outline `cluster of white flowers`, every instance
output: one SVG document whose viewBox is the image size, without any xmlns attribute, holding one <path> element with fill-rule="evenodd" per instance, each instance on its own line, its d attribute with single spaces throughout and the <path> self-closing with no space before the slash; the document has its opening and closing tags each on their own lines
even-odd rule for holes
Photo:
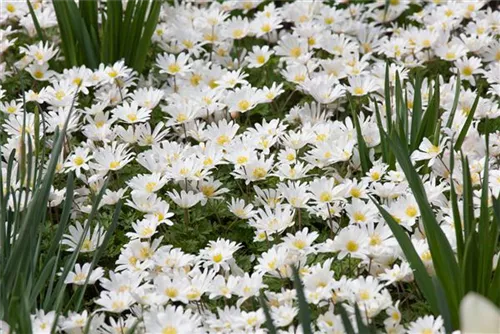
<svg viewBox="0 0 500 334">
<path fill-rule="evenodd" d="M 26 105 L 39 108 L 44 117 L 38 119 L 33 112 L 23 113 L 23 95 L 11 96 L 7 86 L 0 87 L 1 130 L 6 139 L 1 148 L 4 161 L 16 150 L 15 170 L 18 166 L 21 142 L 35 141 L 36 130 L 51 135 L 68 120 L 66 145 L 57 164 L 58 177 L 73 171 L 77 178 L 72 215 L 74 222 L 64 236 L 64 250 L 73 252 L 83 237 L 82 253 L 97 251 L 107 233 L 103 223 L 84 229 L 94 195 L 110 180 L 99 207 L 111 207 L 125 197 L 123 211 L 133 212 L 140 219 L 125 222 L 127 242 L 123 244 L 114 268 L 93 268 L 82 260 L 64 280 L 68 285 L 94 284 L 99 291 L 92 309 L 59 317 L 56 328 L 65 333 L 81 333 L 95 310 L 89 329 L 91 333 L 122 333 L 135 326 L 138 333 L 266 333 L 265 317 L 259 298 L 262 290 L 279 333 L 300 333 L 297 296 L 292 281 L 294 267 L 298 267 L 307 301 L 314 310 L 314 333 L 344 333 L 344 326 L 335 305 L 342 303 L 352 318 L 357 304 L 365 321 L 376 322 L 388 333 L 444 333 L 443 318 L 428 315 L 409 322 L 402 318 L 400 288 L 413 283 L 413 273 L 390 229 L 369 197 L 376 198 L 408 233 L 428 272 L 433 273 L 432 257 L 420 219 L 420 211 L 403 172 L 384 163 L 378 148 L 381 142 L 375 109 L 385 110 L 384 90 L 386 63 L 389 59 L 389 88 L 394 89 L 397 73 L 408 93 L 406 102 L 411 115 L 414 88 L 408 79 L 411 72 L 438 63 L 445 69 L 440 72 L 441 141 L 436 144 L 425 138 L 411 155 L 413 162 L 424 161 L 429 172 L 423 179 L 426 194 L 451 245 L 456 247 L 453 213 L 447 193 L 452 182 L 460 195 L 463 188 L 462 162 L 458 153 L 451 175 L 449 142 L 460 133 L 475 100 L 479 86 L 483 87 L 472 124 L 461 147 L 470 164 L 473 185 L 481 189 L 487 144 L 479 128 L 480 120 L 500 117 L 500 11 L 485 1 L 390 1 L 386 11 L 382 0 L 369 4 L 328 4 L 317 0 L 261 4 L 262 1 L 180 2 L 175 6 L 164 3 L 153 39 L 155 51 L 148 77 L 140 76 L 122 61 L 93 70 L 82 66 L 56 71 L 51 64 L 61 57 L 57 41 L 18 45 L 19 32 L 34 37 L 36 32 L 26 3 L 5 0 L 0 10 L 0 83 L 26 70 L 34 83 L 25 92 Z M 253 232 L 253 240 L 233 241 L 222 235 L 194 254 L 161 241 L 174 224 L 195 226 L 202 217 L 189 221 L 189 213 L 212 203 L 226 205 L 234 220 L 243 221 Z M 493 196 L 500 193 L 500 131 L 489 134 L 489 188 Z M 348 95 L 361 104 L 359 124 L 372 160 L 370 172 L 362 174 L 356 129 L 349 110 Z M 42 29 L 58 24 L 50 1 L 32 2 Z M 50 333 L 56 313 L 39 311 L 31 317 L 35 333 Z M 264 251 L 250 255 L 248 271 L 237 261 L 239 253 L 247 252 L 244 244 L 256 243 Z M 433 82 L 426 78 L 421 86 L 423 108 L 429 104 Z M 65 198 L 65 189 L 52 188 L 50 206 L 59 206 Z M 456 114 L 451 116 L 458 76 L 462 81 Z M 1 58 L 15 49 L 19 55 L 13 63 L 1 62 Z M 405 25 L 395 23 L 402 15 L 413 24 Z M 7 187 L 23 192 L 13 179 Z M 479 207 L 480 190 L 476 190 L 475 206 Z M 386 125 L 384 112 L 379 123 Z"/>
</svg>

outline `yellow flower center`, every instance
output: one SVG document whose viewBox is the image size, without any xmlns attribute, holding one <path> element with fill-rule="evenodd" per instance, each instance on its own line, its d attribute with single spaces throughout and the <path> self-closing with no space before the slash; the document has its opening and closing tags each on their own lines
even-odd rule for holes
<svg viewBox="0 0 500 334">
<path fill-rule="evenodd" d="M 306 245 L 307 245 L 305 241 L 300 239 L 296 239 L 298 240 L 293 241 L 292 245 L 299 249 L 304 249 Z"/>
<path fill-rule="evenodd" d="M 188 119 L 187 115 L 183 113 L 179 113 L 176 118 L 177 122 L 184 122 Z"/>
<path fill-rule="evenodd" d="M 73 159 L 73 163 L 78 166 L 80 166 L 84 163 L 84 159 L 80 156 L 78 156 Z"/>
<path fill-rule="evenodd" d="M 211 197 L 215 192 L 215 188 L 213 186 L 209 185 L 204 185 L 206 186 L 202 186 L 201 189 L 202 193 L 207 197 Z"/>
<path fill-rule="evenodd" d="M 223 258 L 222 254 L 218 253 L 212 257 L 212 259 L 215 263 L 219 263 L 221 262 Z"/>
<path fill-rule="evenodd" d="M 198 86 L 202 78 L 199 74 L 193 74 L 190 79 L 190 81 L 191 85 L 196 86 Z"/>
<path fill-rule="evenodd" d="M 86 251 L 90 251 L 92 247 L 92 243 L 91 240 L 87 239 L 86 238 L 82 244 L 82 249 Z"/>
<path fill-rule="evenodd" d="M 361 212 L 355 212 L 353 215 L 353 217 L 355 221 L 359 221 L 364 222 L 366 220 L 366 216 Z"/>
<path fill-rule="evenodd" d="M 361 196 L 361 192 L 358 188 L 355 188 L 351 189 L 350 193 L 352 197 L 359 198 Z"/>
<path fill-rule="evenodd" d="M 170 298 L 176 298 L 178 295 L 178 290 L 176 288 L 170 287 L 165 289 L 164 294 Z"/>
<path fill-rule="evenodd" d="M 245 32 L 241 29 L 235 29 L 232 34 L 233 36 L 233 38 L 238 39 L 243 37 L 244 33 Z"/>
<path fill-rule="evenodd" d="M 218 137 L 217 137 L 216 141 L 218 145 L 222 146 L 230 142 L 230 138 L 226 135 L 222 135 Z"/>
<path fill-rule="evenodd" d="M 433 146 L 432 144 L 428 150 L 429 153 L 439 153 L 439 147 L 434 145 Z"/>
<path fill-rule="evenodd" d="M 118 161 L 113 161 L 109 164 L 109 168 L 111 169 L 115 169 L 119 167 L 120 166 L 120 162 Z"/>
<path fill-rule="evenodd" d="M 81 273 L 76 274 L 74 277 L 73 281 L 76 282 L 84 281 L 86 278 L 86 277 L 85 273 L 79 272 Z"/>
<path fill-rule="evenodd" d="M 370 237 L 370 243 L 368 243 L 372 246 L 376 246 L 381 244 L 381 239 L 379 235 L 377 234 L 375 234 Z"/>
<path fill-rule="evenodd" d="M 363 88 L 361 87 L 355 87 L 353 91 L 355 93 L 353 94 L 360 95 L 364 95 L 365 93 Z"/>
<path fill-rule="evenodd" d="M 136 114 L 131 113 L 127 115 L 127 119 L 132 122 L 136 121 L 138 119 Z"/>
<path fill-rule="evenodd" d="M 248 157 L 246 156 L 239 156 L 236 160 L 237 163 L 240 164 L 246 164 L 244 163 L 248 162 Z"/>
<path fill-rule="evenodd" d="M 262 167 L 258 167 L 253 170 L 252 174 L 254 178 L 259 179 L 263 178 L 267 175 L 267 171 L 263 168 Z"/>
<path fill-rule="evenodd" d="M 271 25 L 267 23 L 266 23 L 262 25 L 260 29 L 262 30 L 260 31 L 267 33 L 271 31 Z"/>
<path fill-rule="evenodd" d="M 452 60 L 456 58 L 456 54 L 453 52 L 447 52 L 445 55 L 445 59 Z"/>
<path fill-rule="evenodd" d="M 359 246 L 355 241 L 351 240 L 349 241 L 348 241 L 346 245 L 346 249 L 350 252 L 356 252 L 359 248 Z"/>
<path fill-rule="evenodd" d="M 465 66 L 462 71 L 463 74 L 467 76 L 468 76 L 472 75 L 473 71 L 473 69 L 469 66 Z"/>
<path fill-rule="evenodd" d="M 109 77 L 114 78 L 118 75 L 118 72 L 115 70 L 113 69 L 107 73 Z"/>
<path fill-rule="evenodd" d="M 365 301 L 369 299 L 370 299 L 370 293 L 366 290 L 361 290 L 359 294 L 360 299 L 365 300 Z"/>
<path fill-rule="evenodd" d="M 290 50 L 290 56 L 294 58 L 297 58 L 301 56 L 302 51 L 301 51 L 300 47 L 295 47 Z"/>
<path fill-rule="evenodd" d="M 163 329 L 161 334 L 177 334 L 177 329 L 171 326 L 169 326 Z"/>
<path fill-rule="evenodd" d="M 150 193 L 152 193 L 157 185 L 157 183 L 155 182 L 148 182 L 145 186 L 146 191 Z"/>
<path fill-rule="evenodd" d="M 425 251 L 421 254 L 421 259 L 424 261 L 430 261 L 432 258 L 432 256 L 429 250 Z"/>
<path fill-rule="evenodd" d="M 61 90 L 57 91 L 55 95 L 56 99 L 60 100 L 64 98 L 66 94 L 62 91 Z"/>
<path fill-rule="evenodd" d="M 321 193 L 319 198 L 321 202 L 329 202 L 333 199 L 332 195 L 328 192 L 324 191 L 326 192 Z"/>
<path fill-rule="evenodd" d="M 238 108 L 243 111 L 246 111 L 250 106 L 250 102 L 248 100 L 244 99 L 245 100 L 241 100 L 238 104 Z"/>
<path fill-rule="evenodd" d="M 417 214 L 418 212 L 416 207 L 412 205 L 411 205 L 407 207 L 405 211 L 406 215 L 412 218 L 414 218 Z"/>
<path fill-rule="evenodd" d="M 33 74 L 35 78 L 40 79 L 42 79 L 44 77 L 44 73 L 41 71 L 35 71 Z"/>
<path fill-rule="evenodd" d="M 123 301 L 114 301 L 111 306 L 112 311 L 113 310 L 117 310 L 122 309 L 125 305 Z"/>
<path fill-rule="evenodd" d="M 174 74 L 179 72 L 181 68 L 177 63 L 173 63 L 168 66 L 168 72 L 172 73 L 173 74 Z"/>
<path fill-rule="evenodd" d="M 260 64 L 264 64 L 266 60 L 265 58 L 266 57 L 262 55 L 258 55 L 256 58 L 257 63 Z"/>
</svg>

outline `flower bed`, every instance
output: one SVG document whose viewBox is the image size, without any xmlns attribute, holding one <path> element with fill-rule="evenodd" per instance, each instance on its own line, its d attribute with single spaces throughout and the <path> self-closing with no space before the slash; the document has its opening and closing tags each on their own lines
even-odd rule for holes
<svg viewBox="0 0 500 334">
<path fill-rule="evenodd" d="M 178 3 L 153 1 L 41 1 L 21 2 L 4 0 L 0 9 L 0 141 L 1 145 L 0 238 L 0 332 L 25 333 L 378 333 L 498 332 L 499 328 L 500 272 L 496 270 L 499 256 L 500 127 L 500 13 L 497 2 L 393 1 L 360 2 L 304 1 L 183 1 Z"/>
</svg>

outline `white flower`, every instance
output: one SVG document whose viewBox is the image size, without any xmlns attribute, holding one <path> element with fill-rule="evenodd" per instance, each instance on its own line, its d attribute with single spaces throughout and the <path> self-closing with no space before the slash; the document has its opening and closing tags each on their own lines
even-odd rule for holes
<svg viewBox="0 0 500 334">
<path fill-rule="evenodd" d="M 81 266 L 80 264 L 75 264 L 74 272 L 69 272 L 64 281 L 65 284 L 69 284 L 84 285 L 87 281 L 87 284 L 93 284 L 104 275 L 104 270 L 100 267 L 96 267 L 90 273 L 91 263 L 85 263 Z"/>
</svg>

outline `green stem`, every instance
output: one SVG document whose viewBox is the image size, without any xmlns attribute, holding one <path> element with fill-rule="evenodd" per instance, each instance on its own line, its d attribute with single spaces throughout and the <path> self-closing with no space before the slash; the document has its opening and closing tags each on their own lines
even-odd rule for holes
<svg viewBox="0 0 500 334">
<path fill-rule="evenodd" d="M 184 225 L 186 226 L 190 224 L 190 220 L 188 208 L 184 208 Z"/>
</svg>

